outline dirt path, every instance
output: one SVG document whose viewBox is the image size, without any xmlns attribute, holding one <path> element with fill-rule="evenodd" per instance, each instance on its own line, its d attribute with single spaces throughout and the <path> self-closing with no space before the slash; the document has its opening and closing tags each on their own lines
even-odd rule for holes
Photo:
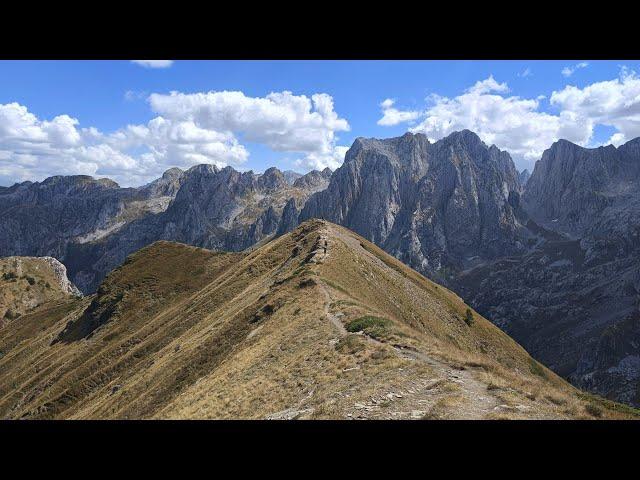
<svg viewBox="0 0 640 480">
<path fill-rule="evenodd" d="M 460 419 L 480 419 L 490 413 L 494 413 L 499 407 L 501 402 L 487 390 L 487 385 L 476 379 L 473 372 L 469 369 L 461 370 L 454 368 L 450 365 L 418 351 L 410 350 L 393 347 L 399 356 L 412 360 L 423 363 L 432 367 L 445 378 L 449 381 L 456 384 L 461 388 L 461 392 L 466 399 L 463 408 L 460 408 L 455 418 Z"/>
<path fill-rule="evenodd" d="M 457 395 L 462 398 L 461 402 L 455 406 L 447 417 L 455 419 L 481 419 L 492 413 L 499 411 L 501 402 L 487 390 L 487 385 L 477 379 L 473 371 L 469 369 L 459 370 L 444 362 L 422 352 L 410 349 L 392 346 L 396 354 L 402 358 L 427 365 L 438 377 L 422 383 L 424 389 L 418 388 L 409 388 L 401 395 L 396 392 L 391 392 L 385 397 L 390 401 L 403 400 L 397 403 L 397 407 L 402 406 L 404 412 L 391 412 L 390 418 L 422 418 L 426 412 L 440 400 L 447 396 L 447 392 L 438 394 L 429 387 L 435 384 L 455 384 L 454 393 L 448 393 L 449 396 Z M 324 298 L 324 314 L 342 337 L 349 333 L 340 319 L 329 310 L 333 300 L 326 285 L 320 280 L 319 286 Z M 359 410 L 358 418 L 381 418 L 374 416 L 363 416 L 363 410 L 371 412 L 376 409 L 378 402 L 374 400 L 370 405 L 356 403 L 355 408 Z M 375 344 L 385 344 L 368 336 L 362 335 L 368 341 Z"/>
</svg>

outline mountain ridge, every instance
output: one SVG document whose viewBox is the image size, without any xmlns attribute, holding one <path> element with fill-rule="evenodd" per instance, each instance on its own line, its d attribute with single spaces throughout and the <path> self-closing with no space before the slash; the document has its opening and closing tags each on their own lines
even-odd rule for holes
<svg viewBox="0 0 640 480">
<path fill-rule="evenodd" d="M 576 384 L 606 396 L 640 406 L 640 351 L 625 336 L 637 337 L 634 316 L 640 309 L 640 266 L 637 260 L 640 231 L 640 137 L 621 146 L 586 149 L 562 139 L 546 151 L 526 184 L 507 153 L 482 142 L 472 131 L 461 131 L 433 143 L 421 134 L 408 134 L 390 139 L 356 138 L 342 166 L 334 172 L 312 172 L 300 178 L 272 168 L 261 174 L 198 165 L 184 172 L 174 171 L 139 189 L 120 189 L 113 183 L 74 176 L 77 186 L 59 176 L 43 184 L 25 182 L 0 190 L 0 255 L 51 255 L 65 262 L 71 279 L 87 294 L 95 291 L 105 274 L 124 262 L 127 255 L 158 240 L 180 241 L 214 249 L 240 251 L 286 233 L 308 218 L 319 217 L 350 227 L 407 264 L 461 294 L 475 308 L 515 338 L 536 357 Z"/>
<path fill-rule="evenodd" d="M 424 418 L 634 418 L 638 411 L 581 393 L 529 357 L 526 351 L 488 321 L 470 310 L 454 293 L 426 279 L 355 233 L 324 221 L 312 220 L 299 225 L 294 231 L 243 253 L 216 252 L 166 241 L 157 242 L 131 255 L 124 264 L 111 272 L 92 297 L 52 301 L 0 331 L 0 416 L 4 418 L 55 419 L 106 418 L 335 418 L 419 419 Z"/>
</svg>

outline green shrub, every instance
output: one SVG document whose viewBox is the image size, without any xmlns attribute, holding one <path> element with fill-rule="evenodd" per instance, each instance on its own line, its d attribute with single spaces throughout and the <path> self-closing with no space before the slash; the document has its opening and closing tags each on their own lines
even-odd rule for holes
<svg viewBox="0 0 640 480">
<path fill-rule="evenodd" d="M 390 328 L 392 324 L 390 320 L 384 318 L 372 316 L 364 316 L 348 322 L 346 326 L 347 331 L 353 333 L 361 331 L 370 336 L 379 339 L 387 336 L 391 333 Z"/>
<path fill-rule="evenodd" d="M 4 278 L 2 279 L 8 281 L 17 279 L 17 275 L 13 272 L 5 272 L 2 277 Z"/>
<path fill-rule="evenodd" d="M 36 282 L 35 278 L 31 276 L 27 275 L 25 278 L 29 284 L 30 285 L 34 285 Z"/>
<path fill-rule="evenodd" d="M 10 309 L 9 309 L 5 312 L 4 317 L 8 320 L 13 320 L 18 318 L 19 316 L 20 318 L 20 313 L 14 311 Z"/>
<path fill-rule="evenodd" d="M 300 281 L 299 286 L 299 288 L 306 288 L 315 286 L 318 283 L 312 278 L 307 278 Z"/>
<path fill-rule="evenodd" d="M 602 407 L 602 408 L 618 412 L 638 418 L 640 418 L 640 409 L 634 408 L 630 406 L 612 401 L 594 394 L 583 392 L 579 392 L 578 395 L 579 398 L 588 402 L 598 408 Z"/>
<path fill-rule="evenodd" d="M 585 405 L 585 409 L 588 413 L 594 417 L 599 418 L 601 417 L 603 412 L 601 408 L 595 404 L 589 403 Z"/>
<path fill-rule="evenodd" d="M 537 361 L 530 357 L 529 362 L 529 367 L 532 374 L 539 376 L 539 377 L 546 378 L 546 375 L 544 369 Z"/>
<path fill-rule="evenodd" d="M 474 318 L 473 313 L 470 308 L 468 308 L 466 309 L 465 318 L 465 323 L 469 326 L 473 325 L 474 321 Z"/>
</svg>

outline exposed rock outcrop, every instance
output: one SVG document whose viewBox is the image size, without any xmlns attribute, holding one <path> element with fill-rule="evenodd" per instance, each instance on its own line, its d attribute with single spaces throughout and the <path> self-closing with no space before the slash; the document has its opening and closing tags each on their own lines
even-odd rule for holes
<svg viewBox="0 0 640 480">
<path fill-rule="evenodd" d="M 82 296 L 79 291 L 67 277 L 65 266 L 53 257 L 30 257 L 12 256 L 10 257 L 0 258 L 0 327 L 28 312 L 49 301 L 60 301 L 72 296 Z"/>
<path fill-rule="evenodd" d="M 401 137 L 384 140 L 358 138 L 346 155 L 344 164 L 333 174 L 327 189 L 312 196 L 301 211 L 300 220 L 319 217 L 344 225 L 376 243 L 417 270 L 442 279 L 449 270 L 458 270 L 482 258 L 491 258 L 524 250 L 517 233 L 521 228 L 514 211 L 513 198 L 518 199 L 521 191 L 516 169 L 509 155 L 493 146 L 488 147 L 471 131 L 461 131 L 432 144 L 423 134 L 407 134 Z"/>
</svg>

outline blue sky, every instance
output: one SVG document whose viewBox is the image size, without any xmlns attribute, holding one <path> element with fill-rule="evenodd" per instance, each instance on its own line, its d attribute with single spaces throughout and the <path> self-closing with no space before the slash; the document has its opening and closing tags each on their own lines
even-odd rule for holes
<svg viewBox="0 0 640 480">
<path fill-rule="evenodd" d="M 78 173 L 112 177 L 125 186 L 145 183 L 173 165 L 188 168 L 191 164 L 207 162 L 261 171 L 270 166 L 301 171 L 339 165 L 346 149 L 357 136 L 386 137 L 401 135 L 408 130 L 425 132 L 433 141 L 457 129 L 471 128 L 486 141 L 510 152 L 519 169 L 532 167 L 544 149 L 560 137 L 585 145 L 618 144 L 640 135 L 640 81 L 634 72 L 640 71 L 640 62 L 585 61 L 174 61 L 155 68 L 127 61 L 0 61 L 0 185 L 26 180 L 41 180 L 49 175 Z M 292 92 L 286 96 L 270 97 L 272 93 Z"/>
</svg>

